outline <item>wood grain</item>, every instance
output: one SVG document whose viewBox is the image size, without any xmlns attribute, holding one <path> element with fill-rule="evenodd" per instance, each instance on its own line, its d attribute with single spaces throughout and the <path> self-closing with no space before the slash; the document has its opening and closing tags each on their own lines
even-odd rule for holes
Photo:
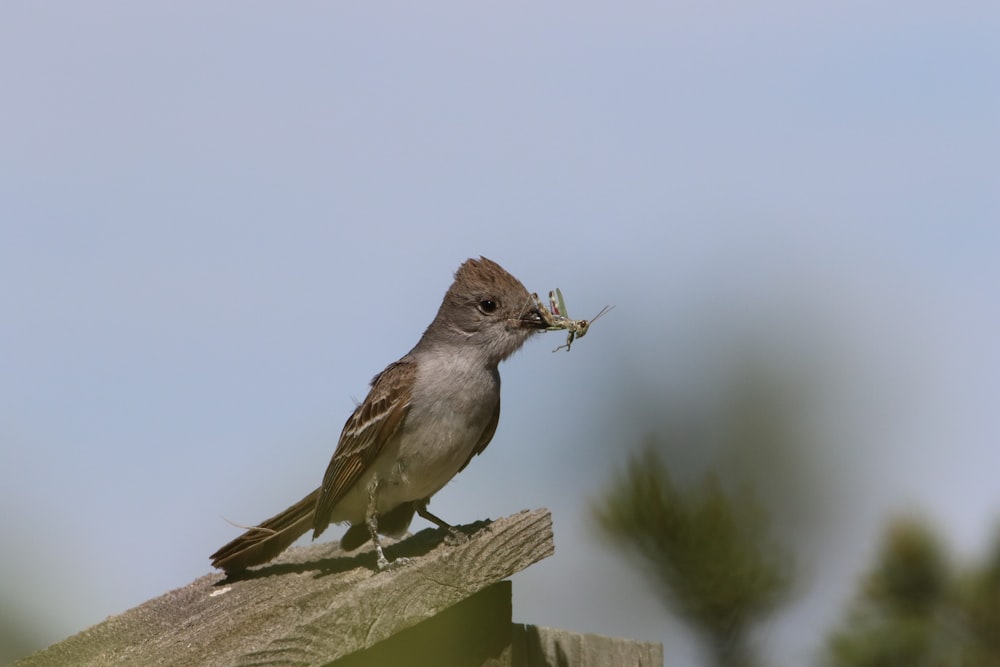
<svg viewBox="0 0 1000 667">
<path fill-rule="evenodd" d="M 110 665 L 202 665 L 206 666 L 323 665 L 362 649 L 369 648 L 554 553 L 551 514 L 541 509 L 462 527 L 470 541 L 457 546 L 444 545 L 445 531 L 430 528 L 386 548 L 387 558 L 410 557 L 411 563 L 393 570 L 377 572 L 372 551 L 347 555 L 330 543 L 290 549 L 276 561 L 229 580 L 222 574 L 210 574 L 94 626 L 15 663 L 19 667 L 62 665 L 102 667 Z"/>
</svg>

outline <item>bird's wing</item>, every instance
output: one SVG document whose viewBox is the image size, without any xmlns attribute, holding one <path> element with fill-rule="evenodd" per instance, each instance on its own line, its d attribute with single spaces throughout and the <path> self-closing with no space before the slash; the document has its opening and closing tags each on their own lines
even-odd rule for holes
<svg viewBox="0 0 1000 667">
<path fill-rule="evenodd" d="M 471 462 L 472 458 L 483 452 L 493 438 L 498 425 L 500 413 L 500 401 L 498 396 L 491 420 L 484 430 L 475 448 L 467 459 L 459 469 L 459 473 Z"/>
<path fill-rule="evenodd" d="M 319 535 L 330 522 L 330 517 L 335 506 L 358 481 L 379 455 L 385 444 L 395 434 L 411 406 L 412 392 L 416 376 L 416 364 L 409 361 L 398 361 L 389 366 L 372 380 L 370 391 L 362 404 L 357 407 L 344 426 L 337 448 L 327 469 L 319 492 L 313 524 L 314 537 Z"/>
</svg>

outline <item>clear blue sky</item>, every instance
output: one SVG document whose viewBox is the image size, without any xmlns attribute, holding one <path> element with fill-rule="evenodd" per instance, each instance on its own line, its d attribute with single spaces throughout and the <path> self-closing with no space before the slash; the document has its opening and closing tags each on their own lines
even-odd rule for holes
<svg viewBox="0 0 1000 667">
<path fill-rule="evenodd" d="M 587 503 L 645 433 L 660 401 L 685 402 L 725 366 L 727 346 L 749 338 L 796 372 L 824 375 L 805 464 L 818 479 L 816 505 L 834 504 L 814 544 L 797 545 L 809 577 L 792 608 L 763 630 L 761 643 L 773 664 L 800 665 L 820 646 L 887 516 L 910 509 L 940 522 L 966 555 L 979 553 L 1000 517 L 997 399 L 1000 383 L 1000 11 L 993 2 L 806 3 L 769 0 L 762 3 L 193 3 L 4 3 L 0 8 L 0 490 L 0 598 L 13 601 L 46 644 L 208 572 L 208 554 L 235 533 L 221 517 L 250 524 L 291 503 L 318 483 L 346 416 L 374 373 L 409 349 L 431 319 L 456 267 L 468 256 L 491 256 L 536 291 L 562 287 L 574 317 L 618 305 L 570 354 L 550 355 L 555 335 L 534 342 L 502 368 L 505 394 L 501 426 L 490 449 L 435 498 L 433 511 L 456 523 L 547 505 L 555 514 L 557 555 L 514 579 L 516 621 L 667 642 L 667 661 L 688 659 L 696 649 L 630 566 L 598 542 L 586 523 Z"/>
</svg>

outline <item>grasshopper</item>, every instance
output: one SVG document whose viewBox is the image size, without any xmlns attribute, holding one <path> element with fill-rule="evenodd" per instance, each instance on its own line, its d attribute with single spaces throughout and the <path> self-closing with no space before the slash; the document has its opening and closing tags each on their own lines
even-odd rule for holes
<svg viewBox="0 0 1000 667">
<path fill-rule="evenodd" d="M 556 352 L 564 348 L 569 351 L 575 339 L 584 337 L 588 331 L 591 324 L 611 310 L 614 306 L 605 306 L 596 316 L 589 320 L 574 320 L 569 318 L 563 296 L 559 288 L 549 292 L 549 303 L 548 308 L 542 303 L 537 293 L 531 294 L 547 325 L 547 331 L 564 330 L 568 332 L 566 343 L 552 351 Z"/>
</svg>

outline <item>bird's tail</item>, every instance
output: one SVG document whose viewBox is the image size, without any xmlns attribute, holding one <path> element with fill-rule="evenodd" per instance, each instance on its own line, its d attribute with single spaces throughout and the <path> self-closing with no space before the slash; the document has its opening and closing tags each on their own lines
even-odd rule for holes
<svg viewBox="0 0 1000 667">
<path fill-rule="evenodd" d="M 229 573 L 240 572 L 251 566 L 268 562 L 285 550 L 297 539 L 311 528 L 319 489 L 317 489 L 292 506 L 256 526 L 249 528 L 245 533 L 231 541 L 211 555 L 212 565 Z"/>
</svg>

